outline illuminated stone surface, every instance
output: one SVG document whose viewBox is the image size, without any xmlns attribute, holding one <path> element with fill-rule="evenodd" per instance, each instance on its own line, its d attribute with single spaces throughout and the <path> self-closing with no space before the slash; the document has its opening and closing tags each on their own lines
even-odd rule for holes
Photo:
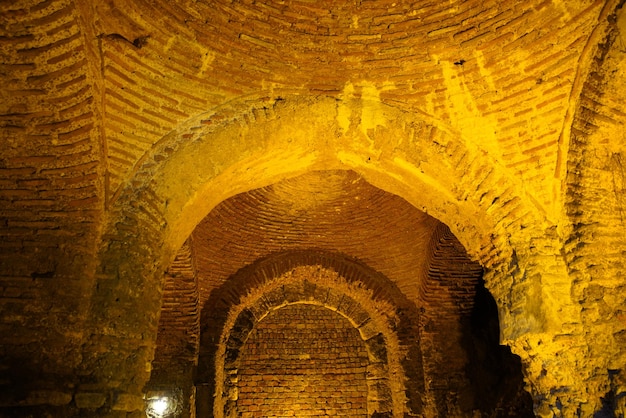
<svg viewBox="0 0 626 418">
<path fill-rule="evenodd" d="M 0 414 L 4 416 L 141 416 L 143 390 L 176 389 L 185 410 L 208 408 L 209 380 L 226 381 L 206 355 L 213 349 L 203 336 L 232 336 L 230 328 L 215 330 L 205 319 L 224 309 L 223 324 L 236 324 L 228 312 L 262 310 L 247 298 L 288 270 L 265 271 L 262 266 L 325 267 L 349 283 L 356 276 L 367 299 L 354 289 L 330 294 L 347 296 L 368 314 L 380 294 L 405 331 L 384 334 L 391 376 L 389 386 L 389 409 L 394 415 L 465 416 L 506 399 L 509 406 L 522 402 L 513 377 L 509 394 L 492 395 L 471 383 L 482 379 L 497 387 L 498 372 L 480 364 L 513 357 L 493 347 L 494 315 L 476 316 L 493 300 L 479 288 L 481 274 L 498 310 L 499 340 L 517 355 L 538 417 L 617 416 L 626 414 L 625 174 L 626 66 L 624 55 L 626 20 L 620 1 L 355 1 L 105 0 L 19 0 L 0 3 L 0 133 L 0 328 Z M 382 328 L 372 325 L 361 332 L 377 336 Z M 343 277 L 361 265 L 368 274 Z M 241 287 L 226 295 L 231 278 Z M 255 277 L 254 266 L 271 277 Z"/>
<path fill-rule="evenodd" d="M 337 416 L 342 415 L 367 416 L 367 386 L 366 375 L 368 360 L 365 345 L 356 329 L 344 318 L 327 308 L 308 305 L 296 304 L 276 310 L 260 322 L 253 330 L 241 352 L 242 361 L 239 371 L 237 409 L 242 416 L 253 416 L 256 412 L 263 416 L 280 415 Z"/>
</svg>

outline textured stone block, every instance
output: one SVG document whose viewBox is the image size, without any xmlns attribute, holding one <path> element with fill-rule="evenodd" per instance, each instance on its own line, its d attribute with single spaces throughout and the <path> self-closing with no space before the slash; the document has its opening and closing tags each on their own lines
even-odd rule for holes
<svg viewBox="0 0 626 418">
<path fill-rule="evenodd" d="M 130 412 L 144 409 L 145 405 L 144 399 L 140 396 L 138 396 L 127 394 L 119 394 L 115 399 L 113 404 L 112 409 L 118 411 L 126 411 Z"/>
<path fill-rule="evenodd" d="M 29 394 L 25 402 L 28 405 L 48 405 L 61 406 L 66 405 L 70 403 L 72 399 L 72 395 L 68 393 L 59 391 L 53 391 L 42 390 L 38 391 L 34 391 Z"/>
<path fill-rule="evenodd" d="M 74 397 L 74 401 L 77 407 L 83 409 L 96 409 L 102 406 L 105 402 L 107 398 L 106 394 L 98 393 L 77 393 Z"/>
</svg>

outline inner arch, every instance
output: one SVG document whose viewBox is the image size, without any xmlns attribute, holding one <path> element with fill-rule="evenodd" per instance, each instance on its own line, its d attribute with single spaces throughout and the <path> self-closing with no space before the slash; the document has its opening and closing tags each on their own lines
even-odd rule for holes
<svg viewBox="0 0 626 418">
<path fill-rule="evenodd" d="M 374 187 L 354 172 L 342 170 L 313 172 L 234 196 L 218 205 L 197 227 L 188 241 L 198 279 L 198 299 L 202 313 L 199 321 L 201 332 L 196 383 L 203 410 L 221 416 L 237 408 L 237 375 L 243 346 L 251 332 L 272 311 L 294 303 L 304 303 L 327 307 L 345 316 L 361 334 L 368 347 L 377 339 L 389 354 L 388 369 L 391 377 L 387 388 L 389 406 L 382 410 L 398 416 L 408 413 L 431 415 L 463 416 L 478 409 L 486 413 L 518 396 L 521 380 L 520 367 L 498 347 L 497 317 L 491 309 L 485 317 L 475 314 L 485 304 L 481 288 L 482 267 L 469 258 L 464 248 L 446 226 L 398 197 Z M 504 369 L 510 365 L 518 371 L 509 384 Z M 299 271 L 301 281 L 287 283 Z M 368 409 L 371 414 L 382 412 L 380 407 Z M 162 320 L 171 314 L 164 305 Z M 181 279 L 172 271 L 172 282 Z M 332 277 L 342 277 L 334 283 Z"/>
<path fill-rule="evenodd" d="M 414 375 L 407 379 L 401 363 L 412 360 L 411 369 L 420 373 L 419 336 L 415 328 L 417 321 L 417 310 L 388 279 L 357 262 L 340 255 L 312 251 L 302 252 L 289 252 L 272 256 L 240 271 L 212 295 L 207 302 L 202 321 L 206 325 L 202 337 L 199 359 L 198 380 L 206 384 L 215 402 L 212 408 L 216 417 L 237 416 L 238 375 L 241 365 L 243 347 L 257 326 L 276 311 L 295 304 L 323 307 L 344 318 L 365 346 L 367 353 L 367 390 L 360 395 L 367 398 L 368 417 L 376 412 L 402 417 L 407 397 L 416 398 L 408 403 L 420 409 L 422 390 L 408 392 L 408 386 L 422 386 L 423 376 Z M 408 380 L 414 383 L 407 386 Z"/>
</svg>

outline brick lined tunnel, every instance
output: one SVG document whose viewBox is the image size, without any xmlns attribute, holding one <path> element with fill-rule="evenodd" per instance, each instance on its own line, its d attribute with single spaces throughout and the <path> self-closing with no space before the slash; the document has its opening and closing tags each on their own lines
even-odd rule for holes
<svg viewBox="0 0 626 418">
<path fill-rule="evenodd" d="M 616 417 L 626 414 L 626 334 L 625 229 L 626 19 L 623 0 L 434 1 L 226 0 L 14 0 L 0 3 L 0 417 L 274 416 L 421 416 L 425 417 L 538 416 L 543 418 Z"/>
<path fill-rule="evenodd" d="M 478 414 L 493 416 L 532 416 L 532 400 L 523 388 L 520 360 L 498 344 L 498 316 L 494 300 L 483 287 L 481 266 L 472 260 L 446 226 L 398 197 L 372 186 L 352 171 L 317 171 L 235 196 L 218 205 L 195 229 L 167 272 L 152 377 L 148 386 L 154 391 L 176 388 L 181 391 L 181 408 L 208 416 L 394 416 L 413 415 L 464 416 Z"/>
</svg>

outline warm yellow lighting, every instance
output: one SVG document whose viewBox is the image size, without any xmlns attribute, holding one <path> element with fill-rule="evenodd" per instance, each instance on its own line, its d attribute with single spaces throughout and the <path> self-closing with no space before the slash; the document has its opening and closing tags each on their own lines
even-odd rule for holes
<svg viewBox="0 0 626 418">
<path fill-rule="evenodd" d="M 162 414 L 166 412 L 168 408 L 168 403 L 167 399 L 163 398 L 164 399 L 158 399 L 154 402 L 153 403 L 153 410 L 158 414 Z"/>
<path fill-rule="evenodd" d="M 158 398 L 153 398 L 148 401 L 147 409 L 146 412 L 149 417 L 154 418 L 162 418 L 167 416 L 172 410 L 173 406 L 169 398 L 165 397 L 160 397 Z"/>
</svg>

